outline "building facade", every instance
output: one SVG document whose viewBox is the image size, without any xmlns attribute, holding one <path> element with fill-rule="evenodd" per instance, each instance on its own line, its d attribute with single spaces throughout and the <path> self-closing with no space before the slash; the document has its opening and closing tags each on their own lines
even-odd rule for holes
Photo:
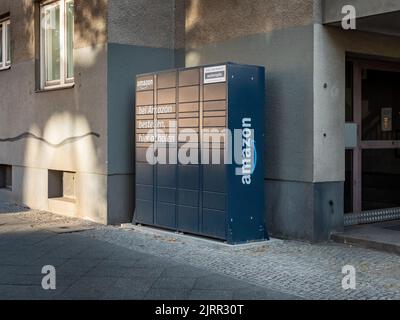
<svg viewBox="0 0 400 320">
<path fill-rule="evenodd" d="M 342 230 L 348 213 L 354 213 L 400 207 L 396 202 L 397 147 L 396 128 L 399 111 L 396 107 L 397 70 L 400 57 L 399 25 L 400 5 L 394 1 L 355 0 L 351 1 L 291 0 L 287 1 L 263 0 L 60 0 L 56 1 L 0 0 L 0 14 L 2 41 L 0 70 L 0 198 L 21 202 L 30 207 L 83 218 L 106 224 L 114 224 L 132 221 L 134 210 L 134 98 L 135 75 L 179 67 L 187 67 L 228 61 L 266 66 L 266 92 L 265 121 L 266 125 L 265 214 L 269 231 L 273 236 L 314 241 L 327 240 L 332 232 Z M 356 30 L 343 30 L 341 23 L 343 6 L 353 4 L 358 18 Z M 393 90 L 388 92 L 377 85 L 384 77 Z M 383 196 L 373 199 L 376 194 L 391 194 L 391 200 Z M 372 164 L 391 169 L 384 172 Z M 382 181 L 390 176 L 390 187 Z"/>
</svg>

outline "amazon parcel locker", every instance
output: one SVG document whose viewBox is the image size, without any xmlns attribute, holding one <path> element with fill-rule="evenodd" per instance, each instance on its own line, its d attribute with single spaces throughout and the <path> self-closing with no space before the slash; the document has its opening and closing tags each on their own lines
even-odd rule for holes
<svg viewBox="0 0 400 320">
<path fill-rule="evenodd" d="M 134 223 L 146 225 L 223 240 L 231 244 L 236 244 L 262 240 L 268 237 L 265 225 L 264 208 L 264 140 L 265 72 L 263 67 L 224 63 L 224 64 L 166 71 L 138 76 L 136 80 L 136 205 Z M 223 139 L 215 141 L 209 138 L 216 132 L 224 133 Z"/>
</svg>

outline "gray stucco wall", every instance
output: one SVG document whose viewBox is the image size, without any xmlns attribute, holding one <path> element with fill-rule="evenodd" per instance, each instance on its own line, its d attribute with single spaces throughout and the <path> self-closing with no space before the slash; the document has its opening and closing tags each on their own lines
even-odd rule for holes
<svg viewBox="0 0 400 320">
<path fill-rule="evenodd" d="M 108 192 L 108 205 L 109 215 L 114 217 L 113 222 L 120 222 L 122 218 L 126 219 L 126 213 L 132 220 L 134 208 L 134 167 L 135 162 L 134 153 L 134 133 L 135 77 L 139 74 L 174 68 L 179 57 L 175 48 L 178 44 L 182 45 L 182 36 L 177 37 L 179 17 L 175 13 L 182 9 L 182 3 L 177 3 L 173 0 L 147 0 L 131 1 L 121 0 L 109 2 L 108 28 L 109 32 L 108 41 L 108 73 L 107 77 L 108 91 L 108 170 L 109 177 Z"/>
<path fill-rule="evenodd" d="M 313 23 L 314 17 L 314 6 L 316 5 L 314 0 L 287 0 L 283 2 L 278 0 L 221 0 L 217 1 L 211 0 L 186 0 L 186 47 L 193 48 L 208 44 L 222 42 L 231 39 L 240 38 L 251 35 L 258 34 L 265 34 L 277 30 L 308 25 Z"/>
<path fill-rule="evenodd" d="M 74 44 L 75 84 L 74 88 L 48 92 L 37 92 L 38 85 L 36 79 L 38 72 L 39 45 L 37 32 L 39 7 L 29 0 L 0 0 L 0 14 L 10 13 L 12 45 L 12 66 L 10 70 L 0 72 L 0 163 L 13 166 L 13 191 L 2 192 L 2 197 L 23 203 L 33 208 L 46 210 L 50 208 L 48 196 L 48 170 L 71 171 L 76 172 L 76 200 L 73 210 L 66 209 L 65 213 L 107 224 L 107 201 L 106 197 L 107 183 L 107 108 L 106 75 L 107 69 L 106 24 L 104 18 L 106 14 L 105 0 L 75 0 L 75 40 Z M 64 213 L 62 204 L 59 213 Z"/>
<path fill-rule="evenodd" d="M 343 179 L 344 171 L 337 171 L 344 161 L 344 149 L 335 149 L 342 146 L 341 136 L 344 123 L 340 122 L 345 112 L 334 114 L 326 109 L 323 104 L 317 105 L 315 99 L 315 81 L 322 82 L 315 74 L 314 37 L 314 25 L 276 30 L 265 34 L 251 35 L 186 50 L 186 65 L 191 66 L 229 61 L 266 66 L 266 92 L 267 102 L 265 111 L 266 119 L 265 191 L 266 199 L 265 214 L 271 236 L 318 241 L 327 240 L 333 231 L 340 231 L 343 227 Z"/>
<path fill-rule="evenodd" d="M 314 214 L 316 206 L 329 188 L 319 188 L 314 183 L 314 32 L 313 22 L 320 19 L 319 3 L 312 1 L 290 1 L 284 4 L 280 1 L 258 1 L 254 3 L 223 1 L 217 3 L 193 1 L 192 6 L 187 7 L 187 24 L 186 55 L 186 65 L 190 66 L 228 61 L 266 66 L 266 143 L 265 192 L 266 198 L 265 215 L 270 233 L 274 236 L 312 240 L 327 238 L 327 234 L 321 235 L 321 224 L 317 222 Z M 257 19 L 251 19 L 256 13 Z"/>
<path fill-rule="evenodd" d="M 174 14 L 175 8 L 175 0 L 118 0 L 116 1 L 109 1 L 108 26 L 108 41 L 111 43 L 126 44 L 149 47 L 171 48 L 175 48 L 175 18 Z"/>
<path fill-rule="evenodd" d="M 133 218 L 134 202 L 134 165 L 135 161 L 134 152 L 134 131 L 135 123 L 134 118 L 135 79 L 138 74 L 161 70 L 175 68 L 175 50 L 164 48 L 155 48 L 109 43 L 108 48 L 108 128 L 109 132 L 108 137 L 108 172 L 109 176 L 108 195 L 108 201 L 109 215 L 114 217 L 123 216 L 123 212 L 129 213 L 130 217 Z"/>
<path fill-rule="evenodd" d="M 266 157 L 265 178 L 273 180 L 279 180 L 309 182 L 313 182 L 313 42 L 313 26 L 305 26 L 305 27 L 291 28 L 279 30 L 265 34 L 251 35 L 186 50 L 186 66 L 192 66 L 230 61 L 240 63 L 261 65 L 266 67 L 266 94 L 267 104 L 265 112 L 266 116 L 266 138 L 267 150 Z"/>
</svg>

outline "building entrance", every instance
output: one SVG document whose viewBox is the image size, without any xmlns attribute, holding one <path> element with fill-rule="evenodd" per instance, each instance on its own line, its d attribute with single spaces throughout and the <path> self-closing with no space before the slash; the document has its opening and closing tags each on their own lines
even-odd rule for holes
<svg viewBox="0 0 400 320">
<path fill-rule="evenodd" d="M 400 64 L 375 62 L 360 60 L 348 60 L 346 68 L 346 123 L 355 125 L 357 129 L 357 146 L 346 151 L 345 212 L 358 215 L 358 223 L 376 222 L 384 220 L 392 220 L 400 218 Z"/>
</svg>

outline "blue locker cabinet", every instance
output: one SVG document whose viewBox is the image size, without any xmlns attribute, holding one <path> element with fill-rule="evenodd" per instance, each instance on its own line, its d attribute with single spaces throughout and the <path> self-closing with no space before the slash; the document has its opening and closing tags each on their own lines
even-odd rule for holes
<svg viewBox="0 0 400 320">
<path fill-rule="evenodd" d="M 237 244 L 267 239 L 268 235 L 265 225 L 264 195 L 265 87 L 265 71 L 263 67 L 225 63 L 216 65 L 165 71 L 155 73 L 139 75 L 136 80 L 135 156 L 136 160 L 136 202 L 134 223 L 146 225 L 223 240 L 231 244 Z M 223 138 L 219 143 L 214 143 L 210 149 L 206 148 L 210 130 L 222 132 L 227 128 L 232 138 L 231 148 Z M 182 157 L 189 148 L 191 161 L 182 161 Z M 216 148 L 220 157 L 220 161 L 210 160 Z"/>
</svg>

